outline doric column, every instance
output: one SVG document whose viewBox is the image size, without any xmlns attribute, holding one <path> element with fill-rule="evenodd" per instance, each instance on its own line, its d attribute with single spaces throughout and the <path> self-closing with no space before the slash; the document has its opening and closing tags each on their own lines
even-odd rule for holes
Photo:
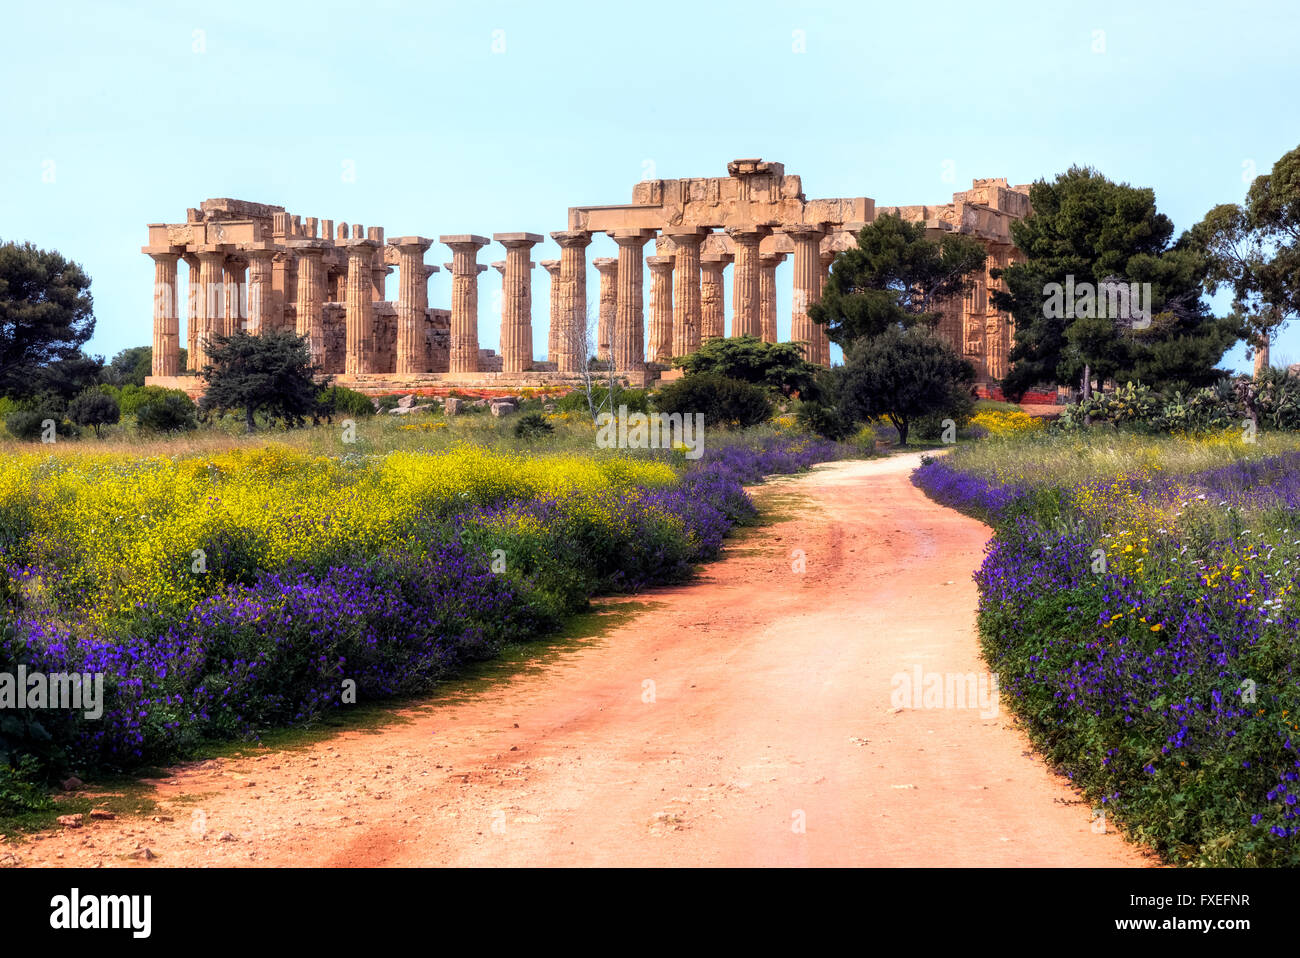
<svg viewBox="0 0 1300 958">
<path fill-rule="evenodd" d="M 439 241 L 453 250 L 452 273 L 452 286 L 449 373 L 477 372 L 479 347 L 477 326 L 478 314 L 478 274 L 487 269 L 486 265 L 478 264 L 476 258 L 478 250 L 490 242 L 487 237 L 471 234 L 441 235 Z"/>
<path fill-rule="evenodd" d="M 179 252 L 165 251 L 152 251 L 145 247 L 145 252 L 153 259 L 155 267 L 151 374 L 156 377 L 179 375 L 179 326 L 177 285 L 177 262 L 180 257 Z"/>
<path fill-rule="evenodd" d="M 181 257 L 187 266 L 187 279 L 186 370 L 196 371 L 196 345 L 198 330 L 198 301 L 200 285 L 200 267 L 198 257 L 188 252 Z"/>
<path fill-rule="evenodd" d="M 822 272 L 819 247 L 825 232 L 813 226 L 791 227 L 784 230 L 794 244 L 793 271 L 793 293 L 791 341 L 805 344 L 801 347 L 805 358 L 808 362 L 819 362 L 818 354 L 819 328 L 808 316 L 808 308 L 820 300 L 822 289 Z"/>
<path fill-rule="evenodd" d="M 346 340 L 345 376 L 353 376 L 368 372 L 373 353 L 373 300 L 374 288 L 371 272 L 377 243 L 368 239 L 353 239 L 347 243 L 348 273 L 345 310 Z"/>
<path fill-rule="evenodd" d="M 560 273 L 559 331 L 557 335 L 557 372 L 577 372 L 585 366 L 590 356 L 583 354 L 583 343 L 587 336 L 586 247 L 591 243 L 591 232 L 581 230 L 551 232 L 551 236 L 561 248 Z M 595 344 L 587 344 L 588 349 Z"/>
<path fill-rule="evenodd" d="M 777 343 L 777 300 L 775 278 L 776 269 L 786 258 L 786 253 L 771 253 L 760 255 L 760 327 L 761 337 L 764 342 Z"/>
<path fill-rule="evenodd" d="M 617 281 L 618 259 L 613 257 L 593 259 L 593 263 L 600 276 L 600 286 L 598 310 L 597 351 L 597 360 L 607 361 L 610 359 L 610 339 L 616 318 L 617 302 Z"/>
<path fill-rule="evenodd" d="M 560 323 L 560 281 L 559 274 L 561 265 L 559 260 L 542 260 L 539 264 L 548 274 L 550 279 L 549 294 L 549 310 L 548 347 L 547 358 L 550 363 L 557 363 L 558 337 Z"/>
<path fill-rule="evenodd" d="M 611 333 L 611 353 L 615 369 L 619 371 L 637 370 L 644 367 L 644 340 L 643 247 L 653 236 L 654 230 L 629 229 L 615 231 L 611 234 L 618 245 L 617 298 L 615 319 Z"/>
<path fill-rule="evenodd" d="M 493 239 L 505 247 L 507 251 L 503 276 L 503 320 L 501 337 L 502 371 L 508 373 L 528 371 L 533 365 L 533 343 L 531 309 L 531 248 L 544 239 L 540 234 L 524 233 L 495 233 Z"/>
<path fill-rule="evenodd" d="M 325 349 L 323 319 L 324 283 L 323 249 L 315 239 L 287 240 L 287 244 L 297 253 L 296 316 L 295 335 L 307 338 L 313 367 L 323 368 L 325 363 Z"/>
<path fill-rule="evenodd" d="M 759 246 L 762 238 L 771 232 L 770 228 L 758 226 L 727 227 L 726 232 L 731 239 L 735 250 L 735 264 L 733 272 L 733 316 L 731 333 L 732 337 L 748 335 L 757 337 L 761 334 L 760 317 L 760 275 Z"/>
<path fill-rule="evenodd" d="M 206 339 L 221 332 L 224 324 L 224 288 L 222 280 L 222 269 L 226 254 L 224 250 L 209 248 L 201 248 L 197 255 L 200 263 L 199 276 L 197 331 L 195 350 L 196 360 L 195 368 L 201 371 L 208 358 Z"/>
<path fill-rule="evenodd" d="M 686 356 L 698 349 L 701 341 L 701 274 L 700 245 L 710 230 L 701 228 L 667 232 L 674 245 L 673 300 L 674 312 L 673 317 L 671 355 L 675 357 Z"/>
<path fill-rule="evenodd" d="M 494 261 L 490 264 L 491 268 L 497 272 L 501 278 L 500 297 L 500 306 L 497 317 L 500 332 L 499 341 L 499 347 L 502 354 L 504 354 L 504 332 L 507 312 L 506 307 L 506 293 L 505 278 L 506 264 L 505 260 Z"/>
<path fill-rule="evenodd" d="M 656 255 L 645 258 L 652 276 L 651 286 L 649 332 L 646 345 L 646 361 L 667 364 L 672 355 L 673 329 L 673 256 Z"/>
<path fill-rule="evenodd" d="M 397 251 L 400 284 L 396 309 L 397 323 L 395 374 L 410 375 L 429 371 L 425 367 L 424 325 L 428 307 L 428 276 L 437 267 L 425 267 L 424 254 L 433 243 L 433 239 L 417 236 L 407 236 L 388 241 Z"/>
<path fill-rule="evenodd" d="M 246 251 L 249 259 L 248 313 L 246 328 L 250 335 L 259 335 L 264 332 L 272 301 L 273 285 L 273 258 L 276 250 L 270 248 L 254 248 Z"/>
<path fill-rule="evenodd" d="M 734 255 L 729 253 L 712 253 L 701 256 L 702 277 L 701 282 L 701 320 L 700 331 L 701 343 L 713 339 L 724 338 L 725 334 L 723 273 L 728 264 L 733 263 Z"/>
<path fill-rule="evenodd" d="M 228 256 L 223 264 L 223 313 L 222 328 L 225 336 L 233 335 L 242 328 L 243 310 L 241 304 L 241 293 L 245 287 L 246 260 L 235 256 Z"/>
<path fill-rule="evenodd" d="M 1269 368 L 1271 364 L 1270 349 L 1270 343 L 1267 337 L 1262 337 L 1251 342 L 1250 344 L 1254 354 L 1253 361 L 1253 374 L 1257 379 L 1265 369 Z"/>
<path fill-rule="evenodd" d="M 384 227 L 369 227 L 366 232 L 367 239 L 377 243 L 376 248 L 372 261 L 370 274 L 373 287 L 373 302 L 386 301 L 386 278 L 390 270 L 384 260 Z"/>
<path fill-rule="evenodd" d="M 816 344 L 815 357 L 812 361 L 823 366 L 829 366 L 829 341 L 825 325 L 816 324 L 815 337 Z M 820 280 L 819 285 L 819 299 L 827 281 L 831 265 L 838 255 L 838 251 L 825 244 L 819 253 Z"/>
</svg>

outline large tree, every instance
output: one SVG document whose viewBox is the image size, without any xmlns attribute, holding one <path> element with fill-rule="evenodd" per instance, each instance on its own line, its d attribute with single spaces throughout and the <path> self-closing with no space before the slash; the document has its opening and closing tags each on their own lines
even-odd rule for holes
<svg viewBox="0 0 1300 958">
<path fill-rule="evenodd" d="M 255 430 L 255 416 L 259 411 L 273 420 L 297 427 L 316 412 L 320 388 L 314 381 L 310 352 L 307 339 L 279 329 L 254 336 L 240 330 L 230 336 L 211 336 L 208 341 L 209 361 L 200 374 L 208 384 L 199 406 L 205 413 L 211 410 L 241 410 L 244 414 L 247 432 Z"/>
<path fill-rule="evenodd" d="M 885 417 L 897 429 L 900 445 L 906 445 L 912 423 L 922 416 L 957 412 L 969 405 L 969 392 L 976 375 L 973 366 L 927 328 L 916 326 L 906 329 L 893 325 L 881 334 L 858 340 L 847 350 L 845 365 L 834 370 L 839 381 L 835 390 L 842 414 L 849 420 L 862 422 Z"/>
<path fill-rule="evenodd" d="M 819 302 L 809 307 L 810 319 L 826 326 L 829 339 L 844 348 L 857 340 L 877 335 L 892 327 L 905 327 L 919 323 L 932 326 L 941 318 L 938 310 L 941 300 L 964 292 L 971 287 L 972 275 L 985 267 L 986 251 L 978 239 L 950 232 L 936 241 L 928 238 L 924 224 L 907 222 L 897 215 L 885 214 L 868 224 L 859 232 L 856 245 L 836 257 Z"/>
<path fill-rule="evenodd" d="M 32 374 L 41 367 L 77 357 L 94 330 L 93 302 L 89 289 L 91 281 L 80 266 L 54 251 L 39 250 L 29 242 L 21 245 L 11 242 L 0 245 L 0 393 L 26 395 Z"/>
<path fill-rule="evenodd" d="M 1240 334 L 1236 320 L 1213 318 L 1199 298 L 1208 267 L 1207 258 L 1188 234 L 1172 243 L 1173 223 L 1156 209 L 1154 191 L 1113 182 L 1095 170 L 1075 166 L 1051 182 L 1039 181 L 1030 186 L 1031 216 L 1010 223 L 1011 236 L 1027 260 L 990 273 L 1005 283 L 1007 291 L 994 290 L 993 306 L 1011 313 L 1015 327 L 1010 371 L 1002 385 L 1008 396 L 1017 397 L 1039 383 L 1088 382 L 1093 378 L 1187 388 L 1209 384 L 1223 374 L 1214 366 Z M 1098 315 L 1091 309 L 1053 309 L 1051 290 L 1088 284 L 1097 291 L 1114 282 L 1150 284 L 1149 318 L 1140 323 Z"/>
<path fill-rule="evenodd" d="M 1233 316 L 1240 322 L 1248 343 L 1255 356 L 1257 369 L 1268 364 L 1268 347 L 1286 323 L 1300 314 L 1300 146 L 1281 157 L 1270 172 L 1253 180 L 1243 205 L 1225 204 L 1214 207 L 1190 233 L 1194 242 L 1207 255 L 1209 268 L 1204 284 L 1210 293 L 1224 287 L 1232 291 Z"/>
<path fill-rule="evenodd" d="M 801 348 L 794 343 L 768 343 L 751 335 L 741 337 L 713 339 L 704 342 L 694 353 L 675 359 L 674 364 L 684 369 L 687 374 L 715 373 L 721 376 L 766 387 L 788 398 L 796 394 L 806 399 L 811 397 L 815 390 L 815 376 L 818 368 L 804 360 Z"/>
<path fill-rule="evenodd" d="M 35 397 L 52 409 L 64 410 L 68 402 L 86 390 L 94 387 L 100 382 L 103 369 L 103 358 L 98 356 L 90 356 L 79 352 L 68 357 L 59 359 L 37 368 L 28 373 L 19 391 L 26 397 Z"/>
</svg>

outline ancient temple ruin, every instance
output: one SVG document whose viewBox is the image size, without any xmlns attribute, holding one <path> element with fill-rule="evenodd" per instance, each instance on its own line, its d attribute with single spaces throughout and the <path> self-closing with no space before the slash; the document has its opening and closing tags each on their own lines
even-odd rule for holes
<svg viewBox="0 0 1300 958">
<path fill-rule="evenodd" d="M 1009 187 L 1004 179 L 978 180 L 943 206 L 880 207 L 870 197 L 807 199 L 798 176 L 786 175 L 781 163 L 742 158 L 728 164 L 726 177 L 642 181 L 635 186 L 630 204 L 571 207 L 566 229 L 551 233 L 560 257 L 540 262 L 550 277 L 546 362 L 537 359 L 532 290 L 533 250 L 545 237 L 528 232 L 439 236 L 438 242 L 451 250 L 452 298 L 448 309 L 429 306 L 428 279 L 439 268 L 423 262 L 435 240 L 414 234 L 385 241 L 385 229 L 290 214 L 282 207 L 229 199 L 209 199 L 187 213 L 186 222 L 149 224 L 149 243 L 142 250 L 156 261 L 152 383 L 194 390 L 202 386 L 190 375 L 205 365 L 204 340 L 210 335 L 287 329 L 307 338 L 314 363 L 337 382 L 372 393 L 433 387 L 546 385 L 572 381 L 592 352 L 632 382 L 647 383 L 706 339 L 746 334 L 777 341 L 777 273 L 786 258 L 793 266 L 791 337 L 814 363 L 829 364 L 829 342 L 806 312 L 820 297 L 830 264 L 876 216 L 888 212 L 925 225 L 936 236 L 951 230 L 976 237 L 989 249 L 989 270 L 1021 258 L 1009 235 L 1009 222 L 1029 213 L 1028 186 Z M 996 284 L 985 272 L 961 300 L 944 303 L 938 332 L 973 361 L 984 384 L 1005 376 L 1010 337 L 1009 317 L 992 309 L 988 290 Z M 492 241 L 505 249 L 505 259 L 490 264 L 501 274 L 500 354 L 479 347 L 479 252 Z M 617 256 L 592 260 L 599 278 L 596 342 L 587 342 L 587 246 L 602 232 L 617 244 Z M 186 370 L 179 369 L 181 337 L 177 263 L 187 265 Z M 732 267 L 730 325 L 724 315 L 724 272 Z M 386 300 L 386 278 L 397 268 L 397 301 Z M 651 275 L 648 316 L 644 278 L 647 265 Z"/>
</svg>

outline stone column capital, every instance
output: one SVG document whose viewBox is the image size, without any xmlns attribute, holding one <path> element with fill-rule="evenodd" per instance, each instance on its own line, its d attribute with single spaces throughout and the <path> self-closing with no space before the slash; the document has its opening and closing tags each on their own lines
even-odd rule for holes
<svg viewBox="0 0 1300 958">
<path fill-rule="evenodd" d="M 178 261 L 184 252 L 184 247 L 147 247 L 142 247 L 141 252 L 149 256 L 157 263 L 174 263 Z"/>
<path fill-rule="evenodd" d="M 565 231 L 555 231 L 550 233 L 551 238 L 562 248 L 584 248 L 592 242 L 592 232 L 584 230 L 567 230 Z"/>
<path fill-rule="evenodd" d="M 545 240 L 542 235 L 523 232 L 513 233 L 493 233 L 493 240 L 508 249 L 513 248 L 530 247 Z"/>
<path fill-rule="evenodd" d="M 764 225 L 752 224 L 741 225 L 726 227 L 725 232 L 734 242 L 744 245 L 753 245 L 773 232 L 772 227 Z"/>
<path fill-rule="evenodd" d="M 553 276 L 557 275 L 561 265 L 560 260 L 541 260 L 538 264 Z"/>
<path fill-rule="evenodd" d="M 698 248 L 711 234 L 711 230 L 704 228 L 678 228 L 674 229 L 666 229 L 663 235 L 673 242 L 674 247 L 679 246 Z"/>
<path fill-rule="evenodd" d="M 418 236 L 405 236 L 387 239 L 387 245 L 395 248 L 400 252 L 425 252 L 434 244 L 434 239 Z"/>
<path fill-rule="evenodd" d="M 780 231 L 788 235 L 793 239 L 814 238 L 819 239 L 830 231 L 825 224 L 791 224 L 780 227 Z"/>
<path fill-rule="evenodd" d="M 765 268 L 774 268 L 781 263 L 787 258 L 787 254 L 782 251 L 777 253 L 764 253 L 760 255 L 760 265 Z"/>
<path fill-rule="evenodd" d="M 318 257 L 323 256 L 326 251 L 326 245 L 323 241 L 314 239 L 287 240 L 284 245 L 294 251 L 297 255 L 302 256 Z"/>
<path fill-rule="evenodd" d="M 616 257 L 593 258 L 592 263 L 599 272 L 604 273 L 606 272 L 613 273 L 617 270 L 618 261 Z"/>
<path fill-rule="evenodd" d="M 497 270 L 500 274 L 504 275 L 506 267 L 506 261 L 495 261 L 490 264 L 493 269 Z"/>
<path fill-rule="evenodd" d="M 647 229 L 620 229 L 607 232 L 609 236 L 621 247 L 640 249 L 649 241 L 654 238 L 656 231 Z"/>
<path fill-rule="evenodd" d="M 487 245 L 492 241 L 487 237 L 475 234 L 453 234 L 439 236 L 439 242 L 452 248 L 453 252 L 476 252 L 480 248 Z"/>
<path fill-rule="evenodd" d="M 668 255 L 654 255 L 644 258 L 651 271 L 667 272 L 671 270 L 674 263 L 673 257 Z"/>
<path fill-rule="evenodd" d="M 734 262 L 735 256 L 733 253 L 720 252 L 701 254 L 701 265 L 715 265 L 720 267 L 724 267 Z"/>
</svg>

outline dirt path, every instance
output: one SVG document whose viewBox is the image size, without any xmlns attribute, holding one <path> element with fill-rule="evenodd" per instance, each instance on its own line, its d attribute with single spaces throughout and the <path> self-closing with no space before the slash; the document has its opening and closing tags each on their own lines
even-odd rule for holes
<svg viewBox="0 0 1300 958">
<path fill-rule="evenodd" d="M 145 844 L 163 865 L 1040 865 L 1073 866 L 1144 865 L 1154 862 L 1113 833 L 1093 832 L 1089 807 L 1036 757 L 1005 711 L 990 719 L 974 708 L 897 708 L 890 698 L 897 673 L 981 673 L 973 622 L 977 594 L 971 578 L 987 535 L 985 526 L 930 502 L 908 482 L 915 455 L 830 465 L 764 488 L 779 513 L 784 495 L 808 496 L 788 517 L 743 538 L 690 585 L 654 592 L 655 605 L 591 642 L 468 698 L 409 713 L 411 721 L 374 734 L 350 732 L 295 750 L 187 765 L 157 786 L 165 821 L 120 818 L 54 833 L 15 848 L 24 864 L 137 865 L 128 855 Z M 802 549 L 807 572 L 791 570 Z"/>
</svg>

